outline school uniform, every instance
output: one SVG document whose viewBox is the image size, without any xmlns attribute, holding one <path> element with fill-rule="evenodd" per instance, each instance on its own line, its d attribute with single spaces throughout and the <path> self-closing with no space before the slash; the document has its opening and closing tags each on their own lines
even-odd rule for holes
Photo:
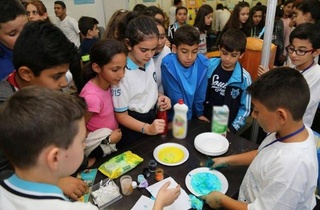
<svg viewBox="0 0 320 210">
<path fill-rule="evenodd" d="M 158 54 L 153 57 L 157 79 L 158 89 L 159 93 L 161 93 L 163 94 L 164 92 L 162 84 L 161 71 L 161 66 L 163 58 L 171 52 L 170 48 L 166 46 L 164 46 L 163 50 Z"/>
</svg>

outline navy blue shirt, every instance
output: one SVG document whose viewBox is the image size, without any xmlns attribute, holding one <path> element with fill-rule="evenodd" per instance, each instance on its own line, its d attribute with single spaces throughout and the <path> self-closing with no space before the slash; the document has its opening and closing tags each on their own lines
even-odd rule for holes
<svg viewBox="0 0 320 210">
<path fill-rule="evenodd" d="M 0 81 L 5 78 L 11 73 L 14 71 L 14 67 L 12 61 L 12 57 L 13 55 L 12 50 L 11 50 L 6 47 L 1 43 L 0 44 Z"/>
</svg>

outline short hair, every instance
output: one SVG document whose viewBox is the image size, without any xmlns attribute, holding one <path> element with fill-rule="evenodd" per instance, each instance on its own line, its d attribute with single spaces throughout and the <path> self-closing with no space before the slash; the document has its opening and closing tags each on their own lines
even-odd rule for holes
<svg viewBox="0 0 320 210">
<path fill-rule="evenodd" d="M 310 99 L 310 92 L 309 87 L 305 79 L 302 74 L 298 71 L 292 68 L 288 67 L 278 67 L 262 75 L 247 88 L 247 91 L 251 94 L 252 98 L 257 100 L 263 104 L 269 111 L 273 111 L 280 107 L 286 109 L 292 114 L 293 120 L 297 121 L 301 120 L 304 114 Z"/>
<path fill-rule="evenodd" d="M 70 64 L 73 60 L 73 58 L 78 56 L 78 51 L 74 44 L 67 38 L 59 28 L 50 23 L 43 21 L 37 21 L 33 22 L 29 22 L 25 25 L 16 42 L 13 51 L 13 65 L 17 71 L 21 66 L 26 66 L 31 69 L 35 76 L 39 76 L 42 71 L 49 68 L 64 64 Z"/>
<path fill-rule="evenodd" d="M 0 109 L 0 147 L 11 163 L 16 167 L 26 169 L 35 165 L 38 157 L 42 150 L 50 145 L 54 145 L 61 148 L 68 148 L 72 143 L 79 130 L 78 122 L 83 117 L 86 110 L 86 104 L 84 100 L 75 96 L 37 86 L 29 86 L 18 91 L 8 99 Z"/>
<path fill-rule="evenodd" d="M 148 16 L 142 15 L 135 18 L 128 23 L 125 33 L 125 39 L 126 37 L 129 41 L 129 45 L 132 47 L 140 43 L 141 42 L 146 40 L 155 36 L 158 40 L 159 36 L 159 32 L 155 22 L 154 18 Z"/>
<path fill-rule="evenodd" d="M 216 6 L 216 10 L 220 10 L 219 9 L 223 10 L 224 8 L 222 3 L 218 3 Z"/>
<path fill-rule="evenodd" d="M 93 30 L 94 26 L 99 24 L 98 20 L 92 17 L 84 16 L 83 16 L 79 19 L 78 24 L 78 26 L 80 31 L 83 36 L 86 36 L 89 30 Z"/>
<path fill-rule="evenodd" d="M 146 8 L 142 11 L 141 12 L 142 15 L 146 15 L 148 16 L 155 17 L 155 15 L 159 14 L 163 16 L 164 19 L 165 17 L 164 13 L 159 7 L 155 6 L 150 6 Z"/>
<path fill-rule="evenodd" d="M 66 9 L 66 4 L 62 1 L 55 1 L 54 4 L 58 4 L 59 5 L 64 9 Z"/>
<path fill-rule="evenodd" d="M 186 7 L 182 6 L 178 6 L 176 9 L 175 14 L 177 15 L 180 9 L 181 10 L 185 10 L 186 12 L 187 13 L 188 13 L 188 9 Z"/>
<path fill-rule="evenodd" d="M 187 25 L 184 26 L 180 27 L 176 30 L 176 31 L 174 35 L 173 42 L 176 46 L 177 47 L 182 44 L 185 44 L 191 46 L 197 44 L 199 44 L 200 38 L 200 32 L 195 28 L 191 26 Z"/>
<path fill-rule="evenodd" d="M 26 9 L 29 4 L 30 6 L 30 4 L 35 6 L 39 15 L 42 16 L 46 13 L 47 13 L 47 9 L 43 3 L 42 1 L 38 0 L 34 0 L 29 2 L 28 1 L 25 5 L 25 7 Z M 49 17 L 49 15 L 45 21 L 51 22 Z"/>
<path fill-rule="evenodd" d="M 319 33 L 320 27 L 314 24 L 310 23 L 304 23 L 299 25 L 290 33 L 289 40 L 290 44 L 292 44 L 293 40 L 295 38 L 303 40 L 309 40 L 309 41 L 312 45 L 313 49 L 319 49 L 320 47 L 320 35 Z"/>
<path fill-rule="evenodd" d="M 83 78 L 84 82 L 87 82 L 91 79 L 97 75 L 97 73 L 93 71 L 92 67 L 92 63 L 96 63 L 99 67 L 102 67 L 107 64 L 110 63 L 114 56 L 118 54 L 123 54 L 127 55 L 128 54 L 127 49 L 123 43 L 117 40 L 111 39 L 103 39 L 105 40 L 100 40 L 94 44 L 93 45 L 90 50 L 90 62 L 85 65 L 83 72 Z"/>
<path fill-rule="evenodd" d="M 205 32 L 210 30 L 211 28 L 211 23 L 210 26 L 209 26 L 205 24 L 205 17 L 210 14 L 213 13 L 213 9 L 210 5 L 206 4 L 203 4 L 199 9 L 196 16 L 194 23 L 194 27 L 197 27 L 198 29 L 201 33 L 205 33 Z"/>
<path fill-rule="evenodd" d="M 6 23 L 10 21 L 14 20 L 19 16 L 26 15 L 26 11 L 22 3 L 18 0 L 1 0 L 0 3 L 0 27 L 1 29 L 1 24 Z"/>
<path fill-rule="evenodd" d="M 231 52 L 236 51 L 240 51 L 241 54 L 245 52 L 246 48 L 247 39 L 245 34 L 239 29 L 237 29 L 229 28 L 222 36 L 219 45 L 220 48 L 224 48 L 226 51 Z"/>
<path fill-rule="evenodd" d="M 174 0 L 173 4 L 176 5 L 177 5 L 183 1 L 181 0 Z"/>
<path fill-rule="evenodd" d="M 134 11 L 140 13 L 146 8 L 147 8 L 147 6 L 143 4 L 136 4 L 133 9 L 132 11 Z"/>
</svg>

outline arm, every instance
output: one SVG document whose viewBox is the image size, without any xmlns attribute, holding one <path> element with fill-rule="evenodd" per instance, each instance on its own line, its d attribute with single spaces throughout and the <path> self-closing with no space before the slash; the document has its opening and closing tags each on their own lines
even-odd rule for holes
<svg viewBox="0 0 320 210">
<path fill-rule="evenodd" d="M 246 90 L 247 88 L 252 82 L 251 78 L 248 72 L 244 70 L 243 71 L 243 79 L 244 85 L 243 83 L 242 89 L 243 91 L 241 96 L 239 109 L 236 117 L 232 123 L 232 128 L 228 128 L 231 130 L 236 131 L 240 129 L 241 127 L 245 125 L 246 119 L 250 114 L 251 108 L 251 97 Z"/>
<path fill-rule="evenodd" d="M 243 210 L 247 210 L 247 208 L 248 204 L 240 201 L 235 200 L 225 195 L 218 191 L 214 191 L 209 194 L 201 197 L 211 208 L 216 209 L 220 208 L 231 209 Z"/>
<path fill-rule="evenodd" d="M 78 200 L 78 198 L 88 191 L 88 187 L 86 183 L 79 179 L 74 177 L 68 176 L 69 177 L 60 178 L 58 181 L 58 187 L 60 187 L 65 195 L 73 199 L 74 200 Z"/>
<path fill-rule="evenodd" d="M 153 208 L 153 210 L 161 210 L 166 206 L 170 205 L 177 199 L 181 192 L 181 190 L 180 185 L 177 185 L 177 187 L 170 189 L 168 189 L 169 184 L 170 186 L 170 181 L 168 181 L 161 187 L 157 195 Z"/>
<path fill-rule="evenodd" d="M 217 158 L 213 158 L 212 160 L 214 163 L 212 167 L 214 169 L 216 169 L 229 166 L 240 166 L 244 165 L 246 166 L 250 165 L 253 160 L 257 154 L 258 152 L 258 150 L 253 150 L 251 151 L 239 154 L 223 157 Z"/>
</svg>

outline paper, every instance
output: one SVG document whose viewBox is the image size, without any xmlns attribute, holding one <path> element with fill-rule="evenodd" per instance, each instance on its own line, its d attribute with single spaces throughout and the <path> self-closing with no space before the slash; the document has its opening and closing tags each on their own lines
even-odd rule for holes
<svg viewBox="0 0 320 210">
<path fill-rule="evenodd" d="M 154 204 L 154 200 L 151 199 L 143 195 L 142 195 L 136 203 L 131 209 L 132 210 L 152 210 Z"/>
<path fill-rule="evenodd" d="M 164 208 L 164 210 L 172 210 L 176 209 L 183 210 L 187 210 L 191 208 L 191 205 L 189 197 L 185 191 L 185 190 L 181 188 L 181 193 L 174 203 L 171 205 Z M 171 177 L 169 177 L 165 179 L 150 186 L 146 188 L 151 194 L 154 197 L 156 197 L 160 188 L 168 181 L 170 181 L 171 182 L 168 188 L 169 189 L 174 188 L 178 185 L 177 182 Z"/>
</svg>

